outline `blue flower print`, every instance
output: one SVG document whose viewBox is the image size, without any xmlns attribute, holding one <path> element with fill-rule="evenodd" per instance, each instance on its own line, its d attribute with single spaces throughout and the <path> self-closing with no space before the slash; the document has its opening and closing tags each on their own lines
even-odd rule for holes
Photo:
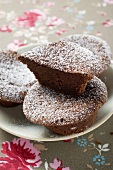
<svg viewBox="0 0 113 170">
<path fill-rule="evenodd" d="M 104 165 L 105 163 L 105 157 L 100 155 L 95 156 L 93 158 L 93 163 L 94 161 L 96 165 L 101 166 L 99 165 Z"/>
<path fill-rule="evenodd" d="M 85 29 L 91 31 L 95 28 L 91 25 L 87 25 Z"/>
<path fill-rule="evenodd" d="M 75 17 L 78 19 L 82 19 L 84 16 L 83 15 L 78 13 Z"/>
<path fill-rule="evenodd" d="M 74 3 L 79 3 L 81 1 L 79 0 L 73 0 Z"/>
<path fill-rule="evenodd" d="M 68 11 L 66 12 L 72 13 L 73 11 L 73 9 L 68 7 L 66 10 Z"/>
<path fill-rule="evenodd" d="M 86 138 L 80 138 L 78 139 L 77 140 L 77 144 L 81 147 L 85 147 L 88 143 Z"/>
</svg>

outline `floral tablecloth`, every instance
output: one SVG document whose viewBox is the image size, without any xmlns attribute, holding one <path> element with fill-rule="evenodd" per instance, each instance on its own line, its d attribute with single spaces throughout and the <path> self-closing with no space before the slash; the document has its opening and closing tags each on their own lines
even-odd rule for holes
<svg viewBox="0 0 113 170">
<path fill-rule="evenodd" d="M 111 47 L 113 52 L 113 0 L 52 0 L 48 1 L 44 0 L 0 0 L 0 49 L 9 49 L 16 50 L 20 47 L 30 44 L 39 43 L 58 40 L 62 37 L 72 34 L 79 33 L 91 34 L 102 38 L 106 40 Z M 0 129 L 0 170 L 29 170 L 33 169 L 48 170 L 85 170 L 89 169 L 94 170 L 113 170 L 113 115 L 107 122 L 97 129 L 88 134 L 81 137 L 70 140 L 63 141 L 57 142 L 42 142 L 32 141 L 16 137 Z"/>
</svg>

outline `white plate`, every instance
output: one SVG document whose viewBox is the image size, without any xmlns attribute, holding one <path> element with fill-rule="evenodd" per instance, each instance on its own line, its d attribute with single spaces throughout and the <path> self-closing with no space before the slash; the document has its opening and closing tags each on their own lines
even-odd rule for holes
<svg viewBox="0 0 113 170">
<path fill-rule="evenodd" d="M 106 86 L 107 86 L 108 90 L 109 97 L 108 100 L 100 110 L 99 110 L 97 118 L 95 123 L 89 128 L 85 131 L 81 133 L 75 134 L 70 135 L 66 136 L 57 135 L 53 133 L 44 127 L 39 125 L 36 125 L 31 123 L 27 120 L 22 112 L 22 105 L 17 107 L 9 108 L 5 108 L 0 106 L 0 127 L 7 132 L 16 136 L 33 140 L 42 141 L 57 141 L 69 139 L 77 137 L 85 134 L 95 129 L 101 125 L 107 120 L 110 118 L 113 113 L 113 85 L 112 81 L 113 73 L 113 61 L 112 63 L 108 69 L 100 77 L 103 82 L 105 82 Z M 18 51 L 22 53 L 23 52 L 31 49 L 37 45 L 35 44 L 36 45 L 32 45 L 20 48 Z"/>
</svg>

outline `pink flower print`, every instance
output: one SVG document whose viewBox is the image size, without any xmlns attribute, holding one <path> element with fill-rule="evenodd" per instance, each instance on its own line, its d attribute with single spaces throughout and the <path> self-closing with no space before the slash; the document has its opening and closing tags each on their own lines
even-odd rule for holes
<svg viewBox="0 0 113 170">
<path fill-rule="evenodd" d="M 101 11 L 98 13 L 102 16 L 107 16 L 107 13 L 103 11 Z"/>
<path fill-rule="evenodd" d="M 5 25 L 1 27 L 0 28 L 0 32 L 10 32 L 8 33 L 12 32 L 12 29 L 9 28 L 9 26 Z"/>
<path fill-rule="evenodd" d="M 108 27 L 113 25 L 113 20 L 111 19 L 107 20 L 106 21 L 102 23 L 105 27 Z"/>
<path fill-rule="evenodd" d="M 96 34 L 96 36 L 101 36 L 102 34 L 102 33 L 98 31 Z"/>
<path fill-rule="evenodd" d="M 66 168 L 62 168 L 61 170 L 70 170 L 70 168 L 68 167 L 64 167 Z M 56 169 L 59 170 L 61 169 Z"/>
<path fill-rule="evenodd" d="M 18 49 L 18 48 L 26 45 L 28 44 L 24 43 L 20 40 L 14 40 L 12 43 L 8 44 L 7 49 L 12 50 L 13 50 L 13 51 Z"/>
<path fill-rule="evenodd" d="M 61 18 L 59 18 L 55 16 L 51 17 L 49 17 L 46 24 L 47 24 L 48 27 L 58 26 L 66 22 Z"/>
<path fill-rule="evenodd" d="M 31 27 L 35 26 L 35 23 L 36 21 L 45 19 L 45 14 L 39 10 L 37 9 L 31 9 L 33 10 L 25 11 L 23 15 L 24 16 L 21 16 L 17 18 L 16 18 L 15 22 L 17 26 L 18 25 L 24 27 Z"/>
<path fill-rule="evenodd" d="M 4 18 L 6 16 L 6 12 L 5 11 L 1 11 L 0 9 L 0 18 Z"/>
<path fill-rule="evenodd" d="M 16 169 L 25 170 L 29 170 L 31 169 L 26 166 L 24 165 L 23 164 L 20 160 L 12 159 L 8 158 L 10 157 L 1 157 L 0 160 L 0 169 L 3 170 L 18 170 Z"/>
<path fill-rule="evenodd" d="M 61 30 L 57 30 L 56 33 L 56 34 L 60 36 L 61 35 L 66 32 L 66 29 L 59 29 Z"/>
<path fill-rule="evenodd" d="M 113 4 L 113 0 L 105 0 L 103 1 L 109 4 Z"/>
<path fill-rule="evenodd" d="M 61 167 L 62 165 L 62 161 L 56 158 L 53 160 L 53 163 L 50 163 L 50 167 L 54 169 L 55 170 L 70 170 L 70 168 L 68 167 Z"/>
<path fill-rule="evenodd" d="M 13 160 L 14 159 L 18 161 L 22 162 L 23 165 L 27 167 L 31 167 L 29 166 L 36 167 L 40 167 L 40 166 L 42 162 L 40 156 L 40 151 L 39 151 L 33 146 L 34 145 L 30 143 L 30 140 L 19 138 L 20 139 L 15 139 L 11 142 L 10 143 L 8 142 L 4 142 L 2 145 L 2 150 L 1 152 L 11 159 Z"/>
<path fill-rule="evenodd" d="M 55 3 L 53 2 L 47 2 L 44 4 L 48 7 L 51 7 L 55 5 Z"/>
<path fill-rule="evenodd" d="M 50 167 L 56 170 L 56 169 L 62 165 L 62 161 L 55 158 L 53 162 L 54 163 L 50 163 Z"/>
</svg>

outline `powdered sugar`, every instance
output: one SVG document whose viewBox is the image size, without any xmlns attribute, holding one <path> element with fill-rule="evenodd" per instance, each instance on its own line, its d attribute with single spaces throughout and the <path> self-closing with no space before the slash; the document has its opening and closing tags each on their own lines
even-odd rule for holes
<svg viewBox="0 0 113 170">
<path fill-rule="evenodd" d="M 111 51 L 109 45 L 103 40 L 97 37 L 90 35 L 78 34 L 74 34 L 76 35 L 71 35 L 65 38 L 62 39 L 69 42 L 73 42 L 76 43 L 82 47 L 86 48 L 87 49 L 88 49 L 93 52 L 94 55 L 91 56 L 93 56 L 92 59 L 92 61 L 93 59 L 92 64 L 94 60 L 97 60 L 98 61 L 97 68 L 95 71 L 95 75 L 99 75 L 109 66 L 110 62 L 110 61 L 112 57 Z"/>
<path fill-rule="evenodd" d="M 96 61 L 94 57 L 93 58 L 93 53 L 87 49 L 79 46 L 79 45 L 69 42 L 58 41 L 58 42 L 51 43 L 43 46 L 39 46 L 35 48 L 30 51 L 26 52 L 22 54 L 23 58 L 29 58 L 29 59 L 34 61 L 38 64 L 41 65 L 45 65 L 51 68 L 60 70 L 61 71 L 72 73 L 78 72 L 84 74 L 84 73 L 93 74 L 95 69 L 98 69 L 97 65 L 99 65 L 98 58 Z"/>
<path fill-rule="evenodd" d="M 34 76 L 27 67 L 27 66 L 22 63 L 19 61 L 17 59 L 19 55 L 17 52 L 6 51 L 0 51 L 0 100 L 4 100 L 9 101 L 20 103 L 23 101 L 25 95 L 28 90 L 28 89 L 35 80 L 35 78 Z"/>
<path fill-rule="evenodd" d="M 85 91 L 81 96 L 77 97 L 73 97 L 69 95 L 65 95 L 61 93 L 57 93 L 54 91 L 40 85 L 38 82 L 33 85 L 28 92 L 28 93 L 25 98 L 23 105 L 23 110 L 25 115 L 31 122 L 44 125 L 47 126 L 53 126 L 57 125 L 58 126 L 72 124 L 86 119 L 96 110 L 97 112 L 99 108 L 106 102 L 107 98 L 107 90 L 105 85 L 102 81 L 95 77 L 94 79 L 89 82 L 87 87 Z"/>
</svg>

